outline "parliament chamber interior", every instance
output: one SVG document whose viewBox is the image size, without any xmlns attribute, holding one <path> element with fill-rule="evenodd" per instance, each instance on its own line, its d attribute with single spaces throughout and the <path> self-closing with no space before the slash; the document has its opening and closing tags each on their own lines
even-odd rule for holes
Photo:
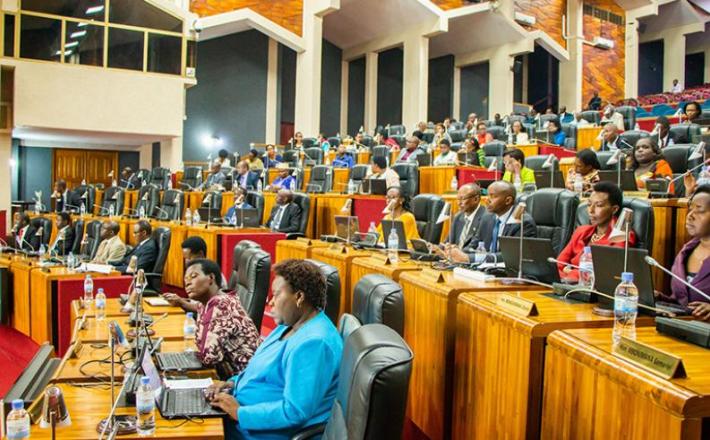
<svg viewBox="0 0 710 440">
<path fill-rule="evenodd" d="M 0 2 L 0 154 L 0 242 L 0 437 L 10 439 L 366 439 L 442 440 L 447 439 L 710 439 L 710 3 L 702 0 L 17 0 Z"/>
</svg>

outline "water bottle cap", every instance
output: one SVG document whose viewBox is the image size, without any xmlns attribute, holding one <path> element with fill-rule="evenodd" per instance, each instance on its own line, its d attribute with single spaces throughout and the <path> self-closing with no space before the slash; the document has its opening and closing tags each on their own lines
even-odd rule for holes
<svg viewBox="0 0 710 440">
<path fill-rule="evenodd" d="M 583 252 L 586 253 L 591 253 L 591 247 L 589 246 L 585 246 Z"/>
<path fill-rule="evenodd" d="M 147 376 L 142 376 L 141 379 L 141 385 L 148 385 L 150 382 L 150 378 Z"/>
<path fill-rule="evenodd" d="M 104 289 L 102 288 L 98 288 L 98 293 L 104 293 Z"/>
<path fill-rule="evenodd" d="M 635 275 L 631 272 L 624 272 L 621 274 L 621 278 L 623 282 L 633 282 L 634 276 Z"/>
<path fill-rule="evenodd" d="M 14 399 L 12 402 L 12 409 L 15 410 L 20 410 L 24 408 L 24 401 L 21 399 Z"/>
<path fill-rule="evenodd" d="M 193 318 L 194 316 L 193 312 L 187 312 L 186 315 L 187 318 Z"/>
</svg>

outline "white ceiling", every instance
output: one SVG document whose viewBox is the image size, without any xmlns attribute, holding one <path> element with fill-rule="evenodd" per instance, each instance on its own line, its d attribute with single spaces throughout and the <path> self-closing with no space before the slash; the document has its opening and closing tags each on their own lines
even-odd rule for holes
<svg viewBox="0 0 710 440">
<path fill-rule="evenodd" d="M 340 9 L 326 15 L 323 21 L 323 37 L 342 49 L 348 49 L 397 32 L 400 28 L 403 32 L 409 27 L 413 27 L 422 22 L 436 18 L 436 14 L 417 0 L 341 0 Z"/>
<path fill-rule="evenodd" d="M 652 34 L 670 28 L 682 26 L 701 22 L 706 20 L 706 17 L 702 17 L 700 12 L 695 9 L 690 3 L 685 0 L 678 0 L 658 6 L 658 14 L 653 16 L 643 17 L 639 21 L 645 25 L 645 29 L 644 33 Z"/>
<path fill-rule="evenodd" d="M 651 0 L 614 0 L 618 5 L 625 10 L 629 10 L 641 7 L 650 5 L 654 2 Z"/>
<path fill-rule="evenodd" d="M 139 146 L 171 138 L 168 136 L 156 134 L 154 135 L 141 135 L 129 133 L 102 132 L 96 131 L 85 131 L 58 129 L 52 129 L 22 126 L 13 128 L 12 137 L 21 139 L 25 145 L 40 146 L 44 146 L 101 147 L 101 146 L 114 148 L 126 147 L 129 149 L 134 149 Z"/>
</svg>

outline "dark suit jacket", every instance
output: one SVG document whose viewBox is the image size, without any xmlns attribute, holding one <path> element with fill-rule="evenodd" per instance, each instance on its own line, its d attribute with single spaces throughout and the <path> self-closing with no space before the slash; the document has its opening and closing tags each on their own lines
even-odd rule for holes
<svg viewBox="0 0 710 440">
<path fill-rule="evenodd" d="M 41 245 L 40 237 L 36 236 L 37 230 L 34 226 L 29 225 L 21 243 L 20 241 L 19 232 L 14 238 L 15 244 L 15 248 L 30 251 L 38 251 Z"/>
<path fill-rule="evenodd" d="M 246 179 L 246 189 L 253 190 L 257 189 L 260 178 L 260 174 L 252 171 L 248 171 Z M 234 181 L 233 186 L 241 186 L 241 182 L 242 176 L 236 173 L 234 177 Z"/>
<path fill-rule="evenodd" d="M 66 204 L 68 205 L 65 210 L 64 201 L 64 197 L 57 198 L 55 201 L 55 211 L 58 212 L 66 211 L 68 212 L 70 211 L 79 212 L 82 201 L 79 194 L 78 194 L 73 191 L 66 190 Z M 86 206 L 87 213 L 89 212 L 94 208 Z"/>
<path fill-rule="evenodd" d="M 119 187 L 125 188 L 128 189 L 139 189 L 141 186 L 141 182 L 136 173 L 133 173 L 129 178 L 125 180 L 121 177 L 119 182 Z"/>
<path fill-rule="evenodd" d="M 289 233 L 300 232 L 300 224 L 302 212 L 300 207 L 294 203 L 290 203 L 286 208 L 281 219 L 280 226 L 276 229 L 278 232 Z M 280 205 L 275 205 L 273 206 L 267 225 L 270 228 L 279 207 Z"/>
<path fill-rule="evenodd" d="M 465 226 L 465 216 L 463 212 L 459 212 L 453 217 L 449 235 L 448 242 L 452 244 L 458 244 L 461 235 Z M 468 247 L 472 238 L 474 237 L 479 229 L 481 220 L 487 212 L 486 208 L 480 204 L 479 207 L 474 217 L 472 226 L 469 230 L 464 242 L 464 248 Z"/>
<path fill-rule="evenodd" d="M 487 212 L 481 220 L 476 235 L 472 238 L 468 247 L 463 250 L 469 255 L 470 262 L 475 262 L 475 250 L 478 246 L 479 241 L 483 242 L 486 249 L 490 249 L 494 227 L 498 217 L 494 214 Z M 524 228 L 523 233 L 523 237 L 536 237 L 537 233 L 536 225 L 533 219 L 529 214 L 525 213 L 523 217 Z M 502 236 L 519 236 L 520 232 L 520 224 L 506 223 L 503 229 Z M 494 252 L 496 261 L 502 261 L 502 254 L 499 252 Z"/>
<path fill-rule="evenodd" d="M 146 272 L 152 272 L 157 259 L 158 251 L 155 240 L 151 238 L 142 245 L 137 246 L 131 250 L 131 252 L 127 253 L 121 261 L 116 263 L 112 263 L 116 268 L 116 269 L 122 273 L 126 273 L 126 271 L 132 256 L 137 256 L 137 270 L 142 269 Z"/>
<path fill-rule="evenodd" d="M 64 232 L 64 238 L 62 241 L 56 242 L 56 246 L 54 249 L 57 254 L 61 256 L 68 255 L 71 251 L 73 247 L 75 239 L 75 232 L 73 226 L 71 226 Z"/>
</svg>

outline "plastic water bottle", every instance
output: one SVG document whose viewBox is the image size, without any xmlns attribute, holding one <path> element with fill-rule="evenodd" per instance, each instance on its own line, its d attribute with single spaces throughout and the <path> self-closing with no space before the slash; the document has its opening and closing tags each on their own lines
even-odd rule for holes
<svg viewBox="0 0 710 440">
<path fill-rule="evenodd" d="M 183 328 L 184 346 L 184 352 L 190 352 L 195 351 L 196 327 L 196 323 L 192 312 L 188 312 L 185 319 Z"/>
<path fill-rule="evenodd" d="M 388 237 L 387 243 L 388 253 L 389 258 L 391 262 L 397 262 L 398 260 L 399 238 L 395 228 L 392 228 Z"/>
<path fill-rule="evenodd" d="M 478 245 L 474 252 L 475 258 L 475 263 L 482 263 L 486 260 L 487 252 L 483 241 L 479 241 Z"/>
<path fill-rule="evenodd" d="M 197 225 L 200 223 L 201 219 L 199 212 L 200 211 L 194 211 L 192 218 L 192 223 L 193 225 Z"/>
<path fill-rule="evenodd" d="M 615 319 L 613 331 L 613 342 L 617 344 L 622 336 L 631 339 L 636 339 L 636 332 L 635 323 L 638 311 L 638 290 L 633 281 L 633 273 L 629 272 L 622 272 L 622 282 L 616 287 L 614 295 L 614 315 Z"/>
<path fill-rule="evenodd" d="M 522 187 L 522 182 L 520 174 L 515 174 L 513 180 L 514 187 L 515 187 L 517 191 L 520 191 Z"/>
<path fill-rule="evenodd" d="M 30 419 L 29 414 L 25 411 L 23 400 L 19 399 L 12 400 L 12 409 L 9 413 L 6 420 L 6 425 L 7 439 L 12 440 L 25 439 L 30 438 Z"/>
<path fill-rule="evenodd" d="M 86 211 L 85 203 L 83 201 L 80 205 L 80 215 L 85 217 Z"/>
<path fill-rule="evenodd" d="M 139 218 L 144 219 L 146 214 L 145 209 L 145 208 L 142 204 L 139 209 Z"/>
<path fill-rule="evenodd" d="M 192 224 L 192 213 L 188 207 L 185 212 L 185 223 L 187 226 L 191 226 Z"/>
<path fill-rule="evenodd" d="M 257 192 L 262 192 L 263 186 L 261 179 L 260 178 L 257 182 L 257 186 L 256 188 Z"/>
<path fill-rule="evenodd" d="M 172 179 L 168 179 L 168 189 L 173 189 Z"/>
<path fill-rule="evenodd" d="M 151 436 L 155 433 L 155 398 L 154 391 L 150 384 L 150 380 L 148 376 L 141 376 L 140 385 L 137 391 L 136 396 L 137 428 L 138 435 L 142 437 Z"/>
<path fill-rule="evenodd" d="M 39 258 L 40 262 L 42 262 L 46 261 L 46 258 L 47 250 L 46 246 L 42 243 L 40 246 L 39 251 Z"/>
<path fill-rule="evenodd" d="M 95 315 L 97 321 L 103 321 L 106 316 L 106 296 L 103 288 L 99 288 L 97 292 L 95 300 L 96 304 L 96 308 Z"/>
<path fill-rule="evenodd" d="M 454 175 L 451 180 L 450 183 L 450 189 L 455 192 L 458 191 L 458 181 L 456 175 Z"/>
<path fill-rule="evenodd" d="M 578 174 L 575 176 L 574 185 L 574 191 L 578 193 L 582 193 L 583 191 L 584 185 L 584 181 L 582 176 Z"/>
<path fill-rule="evenodd" d="M 705 184 L 710 184 L 710 166 L 706 166 L 702 168 L 702 170 L 699 175 L 696 183 L 698 187 L 699 186 Z"/>
<path fill-rule="evenodd" d="M 378 235 L 377 230 L 375 223 L 376 222 L 370 222 L 370 224 L 368 230 L 368 234 L 373 234 Z"/>
<path fill-rule="evenodd" d="M 113 204 L 110 204 L 108 209 L 109 215 L 109 217 L 113 217 L 115 214 L 115 208 Z"/>
<path fill-rule="evenodd" d="M 351 179 L 349 179 L 347 186 L 347 193 L 350 194 L 354 194 L 356 191 L 356 186 L 353 180 Z"/>
<path fill-rule="evenodd" d="M 85 306 L 89 307 L 93 301 L 93 297 L 94 285 L 93 280 L 90 274 L 86 274 L 84 282 L 84 300 Z"/>
<path fill-rule="evenodd" d="M 580 287 L 593 288 L 594 284 L 594 273 L 592 256 L 591 249 L 589 246 L 584 247 L 582 256 L 580 257 L 579 268 L 579 282 L 578 284 Z"/>
</svg>

